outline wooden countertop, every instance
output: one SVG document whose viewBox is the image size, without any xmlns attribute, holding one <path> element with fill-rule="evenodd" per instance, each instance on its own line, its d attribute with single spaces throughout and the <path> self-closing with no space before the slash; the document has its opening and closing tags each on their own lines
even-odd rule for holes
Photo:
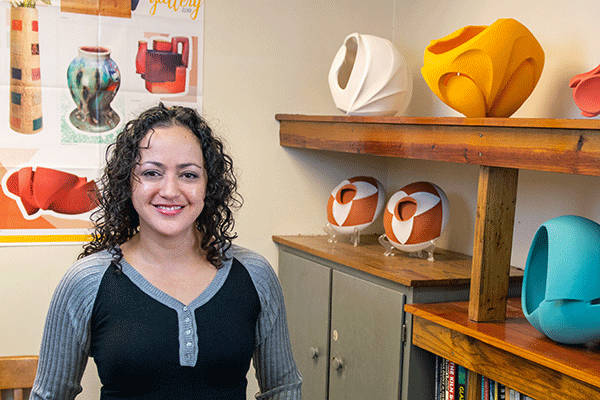
<svg viewBox="0 0 600 400">
<path fill-rule="evenodd" d="M 275 242 L 313 255 L 322 258 L 407 286 L 419 287 L 428 286 L 468 286 L 470 282 L 472 257 L 459 253 L 441 249 L 436 249 L 434 253 L 435 261 L 431 262 L 425 259 L 416 258 L 403 253 L 392 256 L 385 256 L 383 247 L 379 244 L 377 235 L 362 235 L 360 244 L 355 247 L 349 241 L 341 240 L 336 243 L 329 243 L 326 235 L 276 235 L 272 237 Z M 523 271 L 511 266 L 510 277 L 510 283 L 522 281 Z"/>
</svg>

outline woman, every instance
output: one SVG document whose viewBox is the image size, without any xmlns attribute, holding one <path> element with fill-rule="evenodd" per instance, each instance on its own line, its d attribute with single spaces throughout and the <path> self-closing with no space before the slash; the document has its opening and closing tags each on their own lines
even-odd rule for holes
<svg viewBox="0 0 600 400">
<path fill-rule="evenodd" d="M 73 399 L 81 390 L 80 382 L 88 357 L 94 358 L 102 385 L 101 399 L 245 399 L 249 364 L 253 358 L 260 389 L 259 399 L 300 399 L 301 379 L 291 354 L 282 295 L 276 276 L 267 261 L 257 254 L 232 244 L 232 208 L 239 205 L 231 158 L 223 153 L 223 146 L 202 118 L 193 109 L 159 104 L 128 123 L 107 152 L 107 162 L 101 182 L 99 209 L 94 215 L 95 227 L 93 238 L 59 284 L 53 297 L 45 327 L 39 365 L 31 399 Z"/>
</svg>

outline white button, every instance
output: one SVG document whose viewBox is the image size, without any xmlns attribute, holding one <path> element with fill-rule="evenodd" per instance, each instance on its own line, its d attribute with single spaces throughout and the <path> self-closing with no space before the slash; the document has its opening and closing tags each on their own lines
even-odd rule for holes
<svg viewBox="0 0 600 400">
<path fill-rule="evenodd" d="M 186 322 L 190 322 L 190 318 L 186 318 L 185 321 Z"/>
<path fill-rule="evenodd" d="M 190 343 L 189 341 L 186 345 L 187 347 L 191 347 L 192 345 L 191 341 Z"/>
<path fill-rule="evenodd" d="M 188 308 L 187 307 L 183 307 L 183 311 L 188 311 Z"/>
<path fill-rule="evenodd" d="M 191 330 L 188 330 L 187 329 L 186 334 L 190 335 L 188 334 L 191 334 Z"/>
</svg>

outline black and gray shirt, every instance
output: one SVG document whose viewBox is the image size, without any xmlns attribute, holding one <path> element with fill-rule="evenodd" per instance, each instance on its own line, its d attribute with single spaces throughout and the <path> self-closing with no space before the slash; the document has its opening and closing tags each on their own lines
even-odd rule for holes
<svg viewBox="0 0 600 400">
<path fill-rule="evenodd" d="M 112 255 L 105 251 L 85 257 L 74 264 L 62 279 L 53 296 L 45 327 L 37 375 L 30 399 L 72 400 L 82 390 L 80 383 L 88 358 L 93 356 L 102 383 L 101 400 L 124 399 L 148 400 L 161 399 L 245 399 L 249 364 L 253 358 L 261 393 L 257 399 L 300 399 L 301 378 L 292 356 L 281 289 L 275 273 L 267 261 L 257 253 L 232 245 L 227 261 L 201 295 L 189 304 L 184 304 L 153 286 L 123 259 L 119 269 L 111 264 Z"/>
</svg>

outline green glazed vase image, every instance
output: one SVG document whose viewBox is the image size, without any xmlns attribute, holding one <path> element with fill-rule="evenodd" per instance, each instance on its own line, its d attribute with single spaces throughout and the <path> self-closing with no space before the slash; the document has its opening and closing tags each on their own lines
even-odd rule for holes
<svg viewBox="0 0 600 400">
<path fill-rule="evenodd" d="M 71 96 L 76 104 L 76 109 L 70 113 L 69 120 L 76 128 L 88 132 L 103 132 L 113 129 L 118 125 L 120 118 L 110 105 L 120 87 L 121 77 L 118 66 L 110 57 L 110 50 L 106 48 L 97 46 L 83 46 L 78 49 L 78 55 L 70 64 L 67 71 L 67 81 Z"/>
<path fill-rule="evenodd" d="M 522 307 L 525 317 L 536 329 L 555 341 L 567 344 L 582 344 L 600 339 L 600 224 L 583 217 L 571 215 L 565 215 L 547 221 L 538 228 L 529 252 L 524 273 L 522 292 Z"/>
</svg>

